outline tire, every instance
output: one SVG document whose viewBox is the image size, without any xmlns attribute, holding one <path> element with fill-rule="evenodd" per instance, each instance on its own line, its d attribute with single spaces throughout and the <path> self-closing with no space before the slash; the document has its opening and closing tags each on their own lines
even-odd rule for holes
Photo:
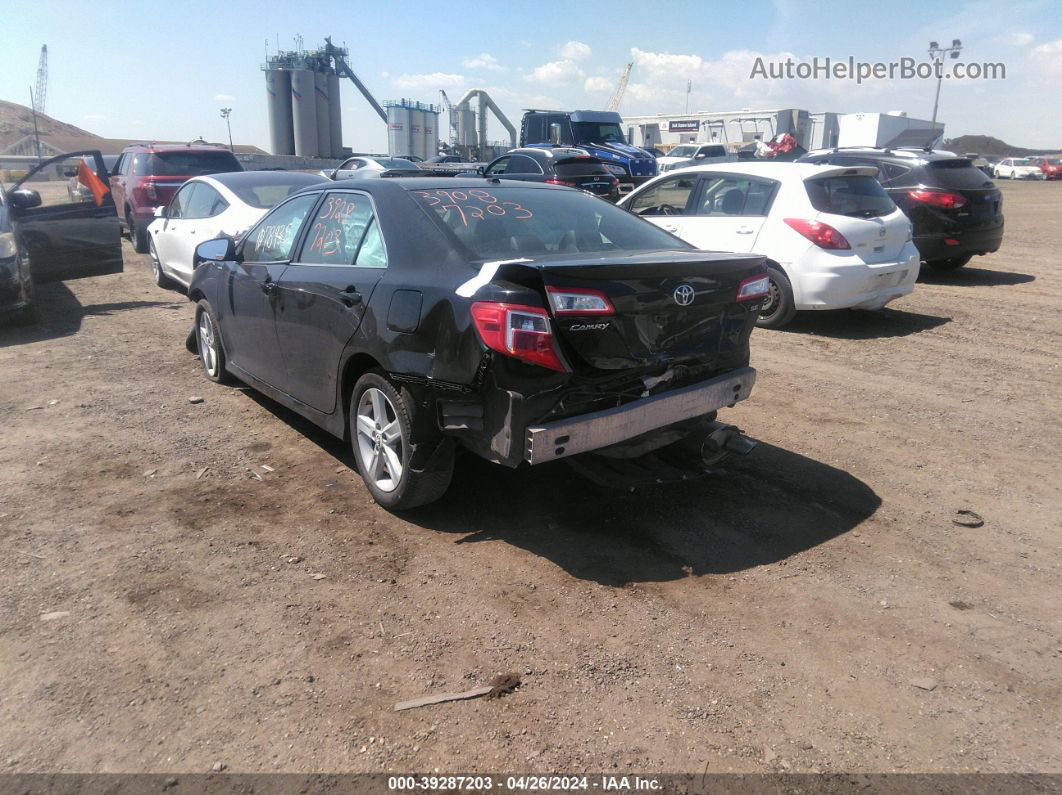
<svg viewBox="0 0 1062 795">
<path fill-rule="evenodd" d="M 148 240 L 146 228 L 143 228 L 136 224 L 134 217 L 130 212 L 127 216 L 127 224 L 129 231 L 129 235 L 135 251 L 138 253 L 148 253 Z"/>
<path fill-rule="evenodd" d="M 925 263 L 935 270 L 940 271 L 951 271 L 956 270 L 968 264 L 971 260 L 973 255 L 963 255 L 958 257 L 929 261 Z"/>
<path fill-rule="evenodd" d="M 205 298 L 198 302 L 195 318 L 198 349 L 205 376 L 214 383 L 223 384 L 231 383 L 233 379 L 226 369 L 226 359 L 222 342 L 220 336 L 219 326 L 216 315 Z"/>
<path fill-rule="evenodd" d="M 761 328 L 774 329 L 780 328 L 789 323 L 794 317 L 796 313 L 793 294 L 790 281 L 781 269 L 773 265 L 768 265 L 766 269 L 770 278 L 770 293 L 764 304 L 756 325 Z"/>
<path fill-rule="evenodd" d="M 172 279 L 164 273 L 157 252 L 154 239 L 149 238 L 148 245 L 153 277 L 155 283 L 159 288 L 171 290 L 176 287 Z"/>
<path fill-rule="evenodd" d="M 424 505 L 439 499 L 449 487 L 453 471 L 453 455 L 447 455 L 435 469 L 416 471 L 411 469 L 413 414 L 415 406 L 408 392 L 397 390 L 381 371 L 375 370 L 366 373 L 359 378 L 352 392 L 348 415 L 352 448 L 358 471 L 375 501 L 386 509 L 400 511 Z"/>
</svg>

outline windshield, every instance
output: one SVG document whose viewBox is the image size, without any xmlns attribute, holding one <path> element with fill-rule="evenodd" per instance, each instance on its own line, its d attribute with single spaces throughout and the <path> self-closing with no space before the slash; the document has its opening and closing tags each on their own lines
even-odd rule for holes
<svg viewBox="0 0 1062 795">
<path fill-rule="evenodd" d="M 419 167 L 413 162 L 403 158 L 377 158 L 375 161 L 385 169 L 416 169 Z"/>
<path fill-rule="evenodd" d="M 695 149 L 693 146 L 680 146 L 672 149 L 667 156 L 672 157 L 687 158 L 692 157 Z"/>
<path fill-rule="evenodd" d="M 806 180 L 805 185 L 809 198 L 814 208 L 821 212 L 858 217 L 877 217 L 890 214 L 895 210 L 896 206 L 877 180 L 869 176 L 841 176 Z"/>
<path fill-rule="evenodd" d="M 1033 165 L 1029 159 L 1025 158 L 1012 159 L 1012 164 L 1015 166 L 1029 166 Z"/>
<path fill-rule="evenodd" d="M 138 153 L 135 157 L 134 173 L 139 176 L 184 176 L 189 177 L 217 173 L 242 171 L 242 167 L 231 152 L 221 150 L 216 151 L 175 150 L 151 153 Z"/>
<path fill-rule="evenodd" d="M 688 250 L 692 247 L 648 222 L 597 198 L 573 189 L 556 190 L 515 187 L 495 187 L 490 190 L 476 189 L 422 190 L 411 191 L 411 196 L 434 217 L 452 238 L 476 260 L 566 254 L 666 250 Z"/>
<path fill-rule="evenodd" d="M 585 122 L 573 122 L 572 125 L 575 136 L 575 143 L 599 143 L 604 142 L 625 143 L 625 139 L 619 124 L 613 123 Z"/>
<path fill-rule="evenodd" d="M 941 187 L 956 189 L 971 189 L 991 187 L 991 182 L 987 175 L 966 158 L 955 158 L 935 161 L 927 163 L 927 171 Z"/>
<path fill-rule="evenodd" d="M 250 206 L 261 209 L 270 209 L 289 196 L 297 192 L 308 185 L 320 182 L 322 179 L 306 174 L 298 173 L 292 174 L 278 173 L 274 175 L 257 177 L 253 184 L 246 184 L 234 185 L 229 182 L 223 182 L 241 201 Z"/>
</svg>

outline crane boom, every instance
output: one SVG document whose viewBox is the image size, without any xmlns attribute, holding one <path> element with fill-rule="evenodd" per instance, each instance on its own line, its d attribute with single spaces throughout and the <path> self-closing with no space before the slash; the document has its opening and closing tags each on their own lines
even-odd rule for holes
<svg viewBox="0 0 1062 795">
<path fill-rule="evenodd" d="M 45 113 L 47 89 L 48 78 L 47 49 L 47 45 L 42 45 L 37 72 L 36 83 L 36 87 L 34 95 L 34 110 L 38 113 Z"/>
<path fill-rule="evenodd" d="M 633 62 L 627 64 L 609 101 L 606 110 L 611 111 L 618 111 L 621 102 L 625 92 L 633 66 Z"/>
</svg>

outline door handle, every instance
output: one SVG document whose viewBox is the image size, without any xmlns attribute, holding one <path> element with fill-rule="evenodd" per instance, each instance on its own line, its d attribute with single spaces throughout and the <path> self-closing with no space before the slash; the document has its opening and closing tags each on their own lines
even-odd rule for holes
<svg viewBox="0 0 1062 795">
<path fill-rule="evenodd" d="M 665 225 L 663 228 L 668 231 L 673 233 L 678 231 L 678 228 L 674 226 L 670 225 Z"/>
<path fill-rule="evenodd" d="M 743 227 L 736 230 L 736 234 L 752 234 L 754 230 L 746 227 Z"/>
<path fill-rule="evenodd" d="M 340 295 L 342 303 L 349 308 L 361 303 L 362 299 L 362 295 L 357 290 L 355 286 L 349 286 L 340 292 Z"/>
<path fill-rule="evenodd" d="M 262 291 L 267 295 L 271 295 L 275 290 L 277 283 L 267 277 L 267 280 L 262 283 L 261 286 Z"/>
</svg>

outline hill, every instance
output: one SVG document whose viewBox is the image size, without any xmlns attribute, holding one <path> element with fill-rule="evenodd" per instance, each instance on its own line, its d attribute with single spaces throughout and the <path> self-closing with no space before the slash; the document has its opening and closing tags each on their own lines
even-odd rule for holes
<svg viewBox="0 0 1062 795">
<path fill-rule="evenodd" d="M 1004 157 L 1027 156 L 1037 154 L 1052 154 L 1062 152 L 1062 150 L 1054 149 L 1031 149 L 1014 146 L 994 137 L 985 135 L 965 135 L 943 141 L 942 148 L 960 154 L 967 152 Z"/>
<path fill-rule="evenodd" d="M 34 133 L 33 115 L 30 108 L 18 104 L 0 100 L 0 148 Z M 99 139 L 99 136 L 74 125 L 62 122 L 44 114 L 38 114 L 36 119 L 40 135 L 54 135 L 74 138 Z"/>
</svg>

